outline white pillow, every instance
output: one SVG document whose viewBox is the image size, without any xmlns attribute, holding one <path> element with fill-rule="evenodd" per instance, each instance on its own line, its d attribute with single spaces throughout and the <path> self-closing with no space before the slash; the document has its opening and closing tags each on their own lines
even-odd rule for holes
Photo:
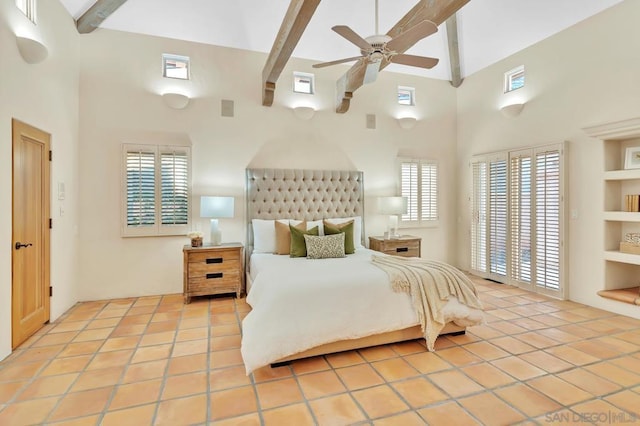
<svg viewBox="0 0 640 426">
<path fill-rule="evenodd" d="M 274 220 L 252 219 L 253 235 L 253 253 L 276 253 L 276 236 Z M 280 219 L 279 222 L 286 224 L 296 225 L 302 222 L 298 220 Z M 308 223 L 307 230 L 311 227 Z"/>
<path fill-rule="evenodd" d="M 324 230 L 323 221 L 321 220 L 318 220 L 314 221 L 308 221 L 307 224 L 307 230 L 312 229 L 312 228 L 317 226 L 318 228 L 318 235 L 320 236 L 324 236 Z"/>
<path fill-rule="evenodd" d="M 354 242 L 354 248 L 363 248 L 361 240 L 362 236 L 362 227 L 361 216 L 356 217 L 334 218 L 324 219 L 329 222 L 335 224 L 339 224 L 353 220 L 354 222 L 354 230 L 353 234 Z"/>
</svg>

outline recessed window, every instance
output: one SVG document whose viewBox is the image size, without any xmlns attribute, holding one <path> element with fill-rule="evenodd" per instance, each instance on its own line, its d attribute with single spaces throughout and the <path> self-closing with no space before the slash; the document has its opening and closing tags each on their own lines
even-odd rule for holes
<svg viewBox="0 0 640 426">
<path fill-rule="evenodd" d="M 401 216 L 401 224 L 408 226 L 428 226 L 438 224 L 438 166 L 436 162 L 432 160 L 416 159 L 400 159 L 400 171 L 401 195 L 407 198 L 407 212 Z"/>
<path fill-rule="evenodd" d="M 29 19 L 35 24 L 36 22 L 36 0 L 16 0 L 16 5 L 27 17 Z"/>
<path fill-rule="evenodd" d="M 190 79 L 189 68 L 190 57 L 171 54 L 163 54 L 163 75 L 164 77 L 188 80 Z"/>
<path fill-rule="evenodd" d="M 298 72 L 294 72 L 293 87 L 293 91 L 299 93 L 314 94 L 314 74 L 308 73 Z"/>
<path fill-rule="evenodd" d="M 412 106 L 415 105 L 415 88 L 410 87 L 398 86 L 397 99 L 398 97 L 398 103 L 402 105 L 408 105 Z"/>
<path fill-rule="evenodd" d="M 525 77 L 524 64 L 505 73 L 504 78 L 504 93 L 506 93 L 520 88 L 524 86 L 525 82 Z"/>
</svg>

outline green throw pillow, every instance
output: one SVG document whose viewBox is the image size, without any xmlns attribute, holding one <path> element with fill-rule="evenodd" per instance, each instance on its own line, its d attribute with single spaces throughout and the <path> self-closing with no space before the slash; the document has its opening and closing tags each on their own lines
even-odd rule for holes
<svg viewBox="0 0 640 426">
<path fill-rule="evenodd" d="M 304 234 L 317 236 L 319 235 L 319 231 L 317 226 L 305 231 L 299 229 L 295 227 L 290 225 L 291 238 L 290 253 L 290 257 L 306 257 L 307 255 L 306 246 L 304 238 Z"/>
<path fill-rule="evenodd" d="M 323 220 L 324 228 L 324 235 L 332 235 L 337 234 L 342 232 L 345 233 L 345 254 L 352 254 L 355 252 L 354 239 L 354 221 L 352 220 L 344 223 L 336 224 L 331 223 Z"/>
</svg>

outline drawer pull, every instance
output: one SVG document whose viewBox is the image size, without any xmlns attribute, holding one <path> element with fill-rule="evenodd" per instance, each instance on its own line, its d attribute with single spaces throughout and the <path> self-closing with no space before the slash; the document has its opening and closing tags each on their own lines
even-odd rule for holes
<svg viewBox="0 0 640 426">
<path fill-rule="evenodd" d="M 207 279 L 212 279 L 221 278 L 223 277 L 223 273 L 221 272 L 217 273 L 207 273 L 206 276 Z"/>
<path fill-rule="evenodd" d="M 207 264 L 212 264 L 223 263 L 223 258 L 207 258 L 206 261 Z"/>
<path fill-rule="evenodd" d="M 396 252 L 408 252 L 408 247 L 398 247 L 397 249 L 396 247 Z"/>
</svg>

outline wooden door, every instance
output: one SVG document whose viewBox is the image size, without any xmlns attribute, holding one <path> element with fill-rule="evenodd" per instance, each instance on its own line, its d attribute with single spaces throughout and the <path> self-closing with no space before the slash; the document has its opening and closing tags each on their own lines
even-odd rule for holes
<svg viewBox="0 0 640 426">
<path fill-rule="evenodd" d="M 50 135 L 42 131 L 14 119 L 12 123 L 13 158 L 12 229 L 12 348 L 17 347 L 50 320 L 50 295 L 49 291 L 50 269 L 50 231 L 49 227 L 50 209 Z"/>
</svg>

